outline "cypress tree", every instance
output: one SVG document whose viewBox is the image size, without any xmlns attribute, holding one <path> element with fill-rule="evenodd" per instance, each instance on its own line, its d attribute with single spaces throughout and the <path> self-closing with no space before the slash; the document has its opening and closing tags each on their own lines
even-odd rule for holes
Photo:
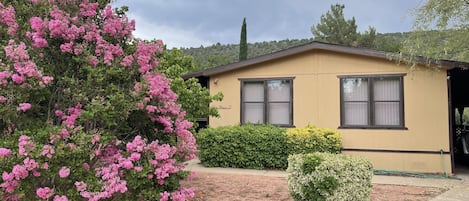
<svg viewBox="0 0 469 201">
<path fill-rule="evenodd" d="M 247 53 L 248 49 L 247 44 L 247 39 L 246 22 L 246 18 L 244 18 L 241 30 L 240 45 L 239 57 L 239 61 L 242 61 L 247 59 Z"/>
</svg>

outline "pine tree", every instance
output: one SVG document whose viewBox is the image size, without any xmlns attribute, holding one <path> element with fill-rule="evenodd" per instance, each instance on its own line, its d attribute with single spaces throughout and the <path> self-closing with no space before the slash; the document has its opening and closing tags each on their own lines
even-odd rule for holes
<svg viewBox="0 0 469 201">
<path fill-rule="evenodd" d="M 348 45 L 352 45 L 356 41 L 358 37 L 357 31 L 357 27 L 354 16 L 352 19 L 346 20 L 343 13 L 344 5 L 337 4 L 331 6 L 331 10 L 326 13 L 326 14 L 321 16 L 320 21 L 321 22 L 311 28 L 311 32 L 313 33 L 314 39 L 318 41 L 339 44 Z"/>
<path fill-rule="evenodd" d="M 240 45 L 239 57 L 239 61 L 242 61 L 247 59 L 248 46 L 247 45 L 247 39 L 246 22 L 246 18 L 244 18 L 241 30 Z"/>
<path fill-rule="evenodd" d="M 345 6 L 340 4 L 331 5 L 331 10 L 326 13 L 327 14 L 321 16 L 319 23 L 311 28 L 312 33 L 315 41 L 337 44 L 352 46 L 366 47 L 370 48 L 374 48 L 375 44 L 376 32 L 375 28 L 371 27 L 363 34 L 357 33 L 357 27 L 356 22 L 354 17 L 351 19 L 345 19 L 343 11 Z"/>
</svg>

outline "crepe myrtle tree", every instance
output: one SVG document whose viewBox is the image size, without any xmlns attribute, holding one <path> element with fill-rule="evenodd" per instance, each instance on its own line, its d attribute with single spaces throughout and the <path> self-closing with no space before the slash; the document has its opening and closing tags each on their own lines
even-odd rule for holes
<svg viewBox="0 0 469 201">
<path fill-rule="evenodd" d="M 163 52 L 163 44 L 160 40 L 149 42 L 134 39 L 132 33 L 135 29 L 135 21 L 129 20 L 125 14 L 127 8 L 112 9 L 109 1 L 75 0 L 22 0 L 18 1 L 1 1 L 0 6 L 0 36 L 2 40 L 0 56 L 0 131 L 3 139 L 0 143 L 0 200 L 185 200 L 194 196 L 194 189 L 180 186 L 179 182 L 190 174 L 183 170 L 185 161 L 195 157 L 196 146 L 194 137 L 189 130 L 193 124 L 185 119 L 186 114 L 177 102 L 178 96 L 170 89 L 170 80 L 160 72 L 158 56 Z"/>
</svg>

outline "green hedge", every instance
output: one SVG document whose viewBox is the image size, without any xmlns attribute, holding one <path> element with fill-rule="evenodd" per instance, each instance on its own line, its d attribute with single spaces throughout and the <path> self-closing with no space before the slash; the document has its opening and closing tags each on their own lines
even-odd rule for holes
<svg viewBox="0 0 469 201">
<path fill-rule="evenodd" d="M 338 132 L 330 129 L 320 129 L 315 127 L 309 126 L 302 128 L 285 129 L 270 125 L 240 125 L 236 126 L 231 126 L 203 129 L 196 135 L 199 151 L 198 157 L 205 166 L 212 167 L 226 167 L 249 168 L 261 169 L 264 168 L 277 168 L 286 169 L 288 165 L 288 155 L 296 153 L 328 152 L 335 153 L 340 153 L 341 147 L 341 138 Z"/>
<path fill-rule="evenodd" d="M 289 156 L 288 161 L 288 182 L 289 192 L 295 201 L 307 201 L 311 200 L 320 201 L 331 201 L 370 200 L 370 195 L 372 188 L 371 180 L 373 175 L 373 168 L 370 162 L 362 158 L 348 156 L 340 154 L 320 153 L 313 153 L 309 154 L 297 154 Z"/>
</svg>

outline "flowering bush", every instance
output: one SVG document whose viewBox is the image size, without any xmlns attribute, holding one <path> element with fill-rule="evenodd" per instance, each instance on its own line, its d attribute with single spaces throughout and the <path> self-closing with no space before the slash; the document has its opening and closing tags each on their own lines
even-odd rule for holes
<svg viewBox="0 0 469 201">
<path fill-rule="evenodd" d="M 194 138 L 190 130 L 192 124 L 185 119 L 185 114 L 177 102 L 177 96 L 169 87 L 170 80 L 158 71 L 158 56 L 164 50 L 162 41 L 148 42 L 133 39 L 132 34 L 136 22 L 128 20 L 125 14 L 126 8 L 114 9 L 102 1 L 74 0 L 23 0 L 0 3 L 0 38 L 8 43 L 0 45 L 4 51 L 0 53 L 0 131 L 3 139 L 0 143 L 0 196 L 2 200 L 138 200 L 184 200 L 194 196 L 193 189 L 180 187 L 179 181 L 187 176 L 183 161 L 194 158 L 196 147 Z"/>
</svg>

